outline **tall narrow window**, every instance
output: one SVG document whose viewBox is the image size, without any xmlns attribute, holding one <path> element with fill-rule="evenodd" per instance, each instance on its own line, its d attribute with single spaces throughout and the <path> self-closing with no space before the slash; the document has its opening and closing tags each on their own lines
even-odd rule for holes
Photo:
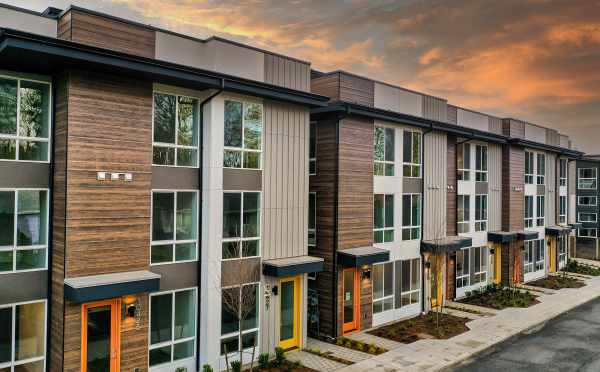
<svg viewBox="0 0 600 372">
<path fill-rule="evenodd" d="M 460 180 L 466 181 L 470 180 L 470 143 L 462 143 L 457 146 L 457 179 Z"/>
<path fill-rule="evenodd" d="M 457 227 L 458 233 L 466 233 L 470 231 L 470 195 L 457 195 Z"/>
<path fill-rule="evenodd" d="M 559 196 L 559 223 L 562 224 L 566 224 L 567 220 L 567 197 L 565 196 Z"/>
<path fill-rule="evenodd" d="M 537 156 L 537 174 L 536 181 L 537 185 L 543 185 L 545 184 L 546 164 L 545 159 L 545 154 L 542 154 L 538 153 Z"/>
<path fill-rule="evenodd" d="M 537 207 L 536 224 L 539 228 L 540 227 L 544 226 L 545 222 L 545 196 L 541 195 L 540 195 L 538 196 L 537 197 Z"/>
<path fill-rule="evenodd" d="M 412 259 L 408 260 L 395 261 L 395 309 L 419 303 L 419 299 L 421 283 L 420 279 L 421 277 L 420 270 L 421 266 L 420 259 Z"/>
<path fill-rule="evenodd" d="M 487 247 L 473 247 L 469 249 L 473 251 L 473 278 L 472 285 L 479 283 L 487 283 L 488 260 L 489 250 Z"/>
<path fill-rule="evenodd" d="M 0 305 L 0 371 L 9 372 L 44 371 L 45 367 L 46 341 L 46 301 L 38 301 L 25 303 L 6 305 Z"/>
<path fill-rule="evenodd" d="M 456 288 L 461 288 L 465 287 L 470 286 L 470 256 L 468 248 L 464 248 L 456 252 Z"/>
<path fill-rule="evenodd" d="M 402 240 L 414 240 L 420 238 L 421 214 L 421 195 L 417 194 L 403 194 L 402 211 Z"/>
<path fill-rule="evenodd" d="M 525 196 L 524 214 L 525 218 L 525 228 L 529 228 L 533 227 L 534 221 L 534 197 L 532 196 Z"/>
<path fill-rule="evenodd" d="M 487 195 L 475 195 L 475 231 L 487 231 L 487 215 L 488 217 L 487 208 Z"/>
<path fill-rule="evenodd" d="M 227 100 L 225 104 L 224 141 L 224 155 L 223 166 L 229 168 L 237 168 L 260 169 L 261 165 L 262 140 L 263 122 L 263 105 L 255 103 L 242 102 Z"/>
<path fill-rule="evenodd" d="M 535 241 L 535 271 L 537 271 L 544 270 L 545 262 L 545 241 L 544 239 L 540 239 Z"/>
<path fill-rule="evenodd" d="M 152 191 L 152 230 L 151 253 L 151 264 L 162 264 L 176 262 L 196 261 L 197 257 L 197 230 L 198 224 L 197 191 Z"/>
<path fill-rule="evenodd" d="M 375 127 L 374 132 L 374 176 L 394 176 L 395 140 L 394 136 L 395 132 L 392 128 Z"/>
<path fill-rule="evenodd" d="M 524 250 L 524 274 L 530 273 L 534 271 L 534 261 L 536 240 L 528 240 L 524 242 L 525 249 Z"/>
<path fill-rule="evenodd" d="M 51 115 L 50 83 L 47 83 L 1 77 L 0 82 L 0 159 L 45 162 L 49 160 L 50 147 L 49 143 Z"/>
<path fill-rule="evenodd" d="M 198 162 L 199 114 L 198 101 L 193 98 L 161 93 L 154 93 L 153 137 L 153 164 L 158 165 L 183 166 L 186 167 L 197 167 Z"/>
<path fill-rule="evenodd" d="M 316 123 L 311 121 L 310 125 L 309 136 L 310 136 L 309 141 L 309 175 L 316 175 Z"/>
<path fill-rule="evenodd" d="M 375 243 L 383 243 L 392 242 L 394 239 L 394 194 L 374 194 L 374 231 L 373 235 Z"/>
<path fill-rule="evenodd" d="M 597 189 L 597 168 L 578 168 L 578 189 Z"/>
<path fill-rule="evenodd" d="M 309 192 L 309 199 L 308 222 L 308 246 L 316 246 L 316 192 Z"/>
<path fill-rule="evenodd" d="M 559 186 L 567 186 L 567 173 L 568 175 L 567 166 L 567 159 L 559 159 Z"/>
<path fill-rule="evenodd" d="M 488 167 L 487 164 L 487 146 L 477 145 L 475 146 L 476 153 L 476 163 L 475 174 L 477 182 L 487 182 Z"/>
<path fill-rule="evenodd" d="M 230 259 L 260 256 L 260 193 L 256 192 L 225 192 L 223 195 L 223 225 L 222 260 Z"/>
<path fill-rule="evenodd" d="M 535 155 L 534 153 L 529 151 L 525 151 L 525 184 L 533 184 L 534 182 L 534 163 Z"/>
<path fill-rule="evenodd" d="M 223 288 L 221 294 L 221 342 L 220 353 L 221 355 L 237 353 L 241 350 L 246 350 L 258 345 L 259 311 L 259 283 L 253 283 L 237 287 Z"/>
<path fill-rule="evenodd" d="M 388 263 L 373 265 L 373 312 L 374 314 L 393 309 L 394 297 L 394 271 L 393 262 L 388 262 Z"/>
<path fill-rule="evenodd" d="M 421 133 L 412 131 L 403 131 L 403 177 L 421 177 Z"/>
</svg>

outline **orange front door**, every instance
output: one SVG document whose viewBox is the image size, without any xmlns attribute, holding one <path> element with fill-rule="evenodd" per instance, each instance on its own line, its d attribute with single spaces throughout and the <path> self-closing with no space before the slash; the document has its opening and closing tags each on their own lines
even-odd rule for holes
<svg viewBox="0 0 600 372">
<path fill-rule="evenodd" d="M 343 286 L 342 297 L 343 309 L 343 332 L 345 333 L 360 329 L 359 328 L 360 310 L 360 300 L 359 283 L 358 272 L 355 268 L 343 270 Z"/>
<path fill-rule="evenodd" d="M 107 300 L 82 304 L 81 359 L 81 372 L 119 372 L 120 358 L 120 299 Z"/>
</svg>

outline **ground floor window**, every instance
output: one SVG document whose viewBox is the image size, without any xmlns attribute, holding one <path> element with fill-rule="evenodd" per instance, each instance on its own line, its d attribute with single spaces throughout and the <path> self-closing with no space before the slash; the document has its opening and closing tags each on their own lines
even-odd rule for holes
<svg viewBox="0 0 600 372">
<path fill-rule="evenodd" d="M 197 290 L 193 288 L 159 293 L 151 295 L 150 304 L 150 330 L 149 363 L 151 367 L 184 359 L 194 357 L 196 348 L 196 294 Z"/>
<path fill-rule="evenodd" d="M 558 265 L 559 269 L 561 269 L 566 266 L 567 262 L 567 238 L 563 236 L 562 236 L 558 238 L 557 242 L 558 248 L 557 247 L 558 255 Z"/>
<path fill-rule="evenodd" d="M 237 353 L 241 350 L 246 350 L 258 345 L 259 311 L 259 283 L 253 283 L 239 286 L 223 288 L 221 292 L 221 328 L 220 353 L 221 355 Z"/>
<path fill-rule="evenodd" d="M 466 287 L 480 283 L 486 283 L 487 279 L 489 250 L 488 247 L 472 247 L 462 249 L 456 252 L 456 287 L 457 289 Z"/>
<path fill-rule="evenodd" d="M 466 249 L 462 249 L 456 252 L 456 289 L 466 287 L 470 285 L 470 274 L 469 251 L 467 247 Z"/>
<path fill-rule="evenodd" d="M 33 302 L 7 305 L 0 305 L 0 371 L 5 372 L 18 371 L 44 372 L 45 364 L 46 340 L 45 336 L 46 332 L 46 300 Z"/>
<path fill-rule="evenodd" d="M 375 265 L 373 267 L 373 313 L 376 314 L 385 311 L 395 309 L 414 304 L 419 303 L 419 299 L 421 283 L 421 266 L 420 259 L 401 260 Z"/>
<path fill-rule="evenodd" d="M 473 271 L 474 273 L 473 278 L 473 285 L 479 283 L 483 283 L 487 282 L 488 261 L 489 249 L 486 247 L 474 247 L 469 249 L 473 251 L 473 264 L 474 268 Z"/>
<path fill-rule="evenodd" d="M 544 270 L 545 251 L 544 246 L 544 239 L 540 239 L 538 240 L 529 240 L 525 241 L 524 262 L 524 274 L 530 273 L 536 271 Z"/>
</svg>

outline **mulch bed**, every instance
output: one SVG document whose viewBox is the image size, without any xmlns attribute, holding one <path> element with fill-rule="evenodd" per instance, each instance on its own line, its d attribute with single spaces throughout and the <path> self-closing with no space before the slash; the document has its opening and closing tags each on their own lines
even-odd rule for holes
<svg viewBox="0 0 600 372">
<path fill-rule="evenodd" d="M 600 268 L 598 268 L 588 265 L 583 264 L 579 264 L 578 262 L 573 260 L 569 260 L 568 264 L 564 271 L 569 272 L 586 275 L 593 276 L 600 276 Z"/>
<path fill-rule="evenodd" d="M 466 324 L 471 319 L 440 313 L 430 312 L 430 313 L 406 320 L 387 325 L 370 331 L 367 333 L 380 337 L 407 344 L 423 339 L 448 339 L 465 332 L 469 330 Z"/>
<path fill-rule="evenodd" d="M 583 281 L 573 278 L 564 276 L 550 276 L 545 278 L 539 279 L 535 281 L 527 283 L 529 285 L 544 288 L 550 289 L 557 290 L 564 288 L 580 288 L 586 285 Z"/>
<path fill-rule="evenodd" d="M 528 292 L 522 292 L 516 289 L 510 288 L 505 288 L 497 286 L 489 286 L 489 287 L 480 291 L 473 292 L 465 298 L 457 302 L 501 310 L 510 307 L 516 307 L 525 308 L 539 303 L 536 296 Z"/>
</svg>

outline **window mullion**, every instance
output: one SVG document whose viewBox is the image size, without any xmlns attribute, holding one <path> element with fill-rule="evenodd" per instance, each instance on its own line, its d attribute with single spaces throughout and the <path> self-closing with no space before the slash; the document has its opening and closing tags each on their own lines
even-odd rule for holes
<svg viewBox="0 0 600 372">
<path fill-rule="evenodd" d="M 175 255 L 176 236 L 177 226 L 177 198 L 178 194 L 177 192 L 173 192 L 174 196 L 173 201 L 174 199 L 173 212 L 174 210 L 173 219 L 173 238 L 172 236 L 173 243 L 171 247 L 172 249 L 172 262 L 176 262 Z"/>
<path fill-rule="evenodd" d="M 16 131 L 15 136 L 16 134 L 15 145 L 15 160 L 19 160 L 20 159 L 19 148 L 19 139 L 18 139 L 20 132 L 20 115 L 21 117 L 20 110 L 20 89 L 21 81 L 19 78 L 17 81 L 17 112 L 16 121 L 17 119 Z M 15 257 L 13 257 L 13 262 L 15 259 Z"/>
<path fill-rule="evenodd" d="M 175 313 L 176 315 L 175 306 L 175 291 L 170 294 L 172 297 L 172 312 L 171 316 L 172 320 L 171 333 L 171 346 L 170 344 L 171 352 L 171 362 L 175 361 L 174 360 L 174 344 L 173 346 L 175 339 Z"/>
<path fill-rule="evenodd" d="M 12 344 L 12 351 L 11 362 L 13 365 L 15 361 L 16 347 L 16 306 L 18 305 L 13 305 L 12 307 L 11 305 L 12 315 L 12 325 L 11 323 L 12 331 L 11 329 L 12 334 L 11 338 Z M 10 367 L 14 370 L 14 365 Z"/>
<path fill-rule="evenodd" d="M 17 235 L 18 221 L 18 207 L 19 191 L 15 189 L 14 193 L 15 197 L 14 207 L 13 232 L 13 253 L 12 257 L 13 265 L 13 271 L 16 271 L 17 249 L 16 250 L 17 245 L 17 241 L 18 233 Z"/>
</svg>

